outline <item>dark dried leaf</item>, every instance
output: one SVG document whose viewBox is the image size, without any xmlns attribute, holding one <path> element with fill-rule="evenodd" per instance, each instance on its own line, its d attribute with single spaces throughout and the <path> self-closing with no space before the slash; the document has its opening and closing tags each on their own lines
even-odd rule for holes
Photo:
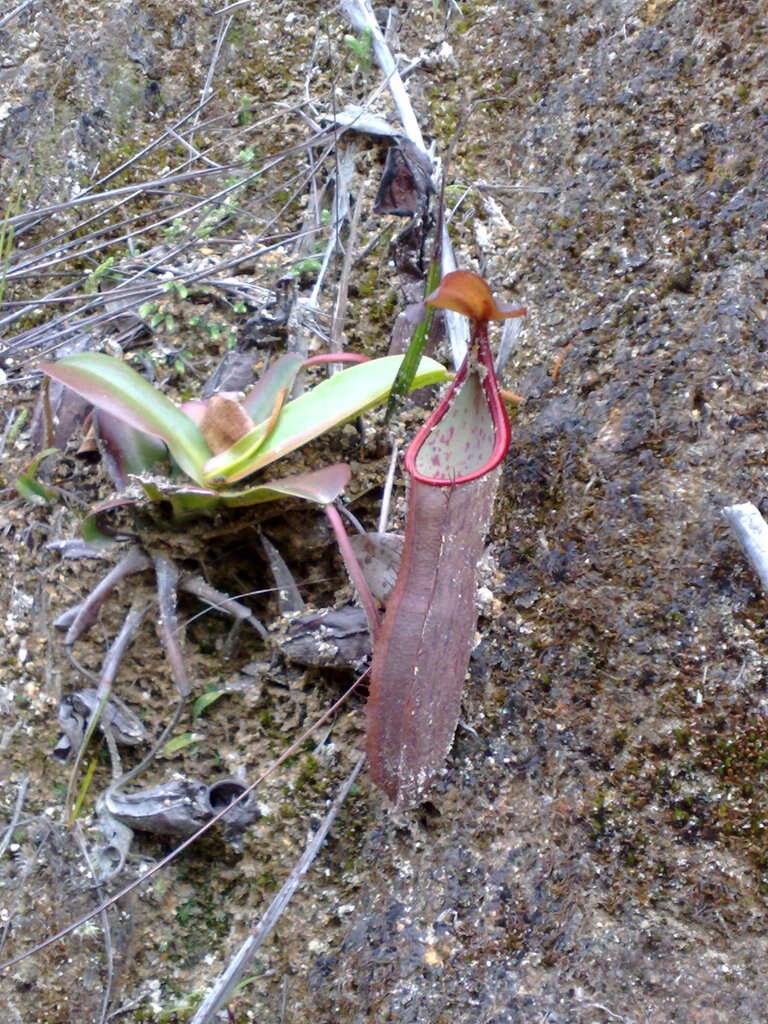
<svg viewBox="0 0 768 1024">
<path fill-rule="evenodd" d="M 388 150 L 383 175 L 374 205 L 374 213 L 409 217 L 426 212 L 430 194 L 434 191 L 431 179 L 432 166 L 428 156 L 409 140 L 401 139 L 398 144 L 393 146 Z"/>
</svg>

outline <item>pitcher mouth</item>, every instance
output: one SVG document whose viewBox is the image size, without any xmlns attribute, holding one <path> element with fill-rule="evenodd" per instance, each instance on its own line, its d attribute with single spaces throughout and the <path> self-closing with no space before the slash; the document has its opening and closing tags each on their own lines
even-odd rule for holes
<svg viewBox="0 0 768 1024">
<path fill-rule="evenodd" d="M 508 416 L 499 389 L 488 339 L 487 322 L 474 320 L 469 350 L 455 378 L 444 397 L 409 446 L 405 456 L 405 467 L 414 480 L 433 486 L 451 486 L 469 482 L 488 474 L 500 464 L 510 447 L 511 433 Z"/>
</svg>

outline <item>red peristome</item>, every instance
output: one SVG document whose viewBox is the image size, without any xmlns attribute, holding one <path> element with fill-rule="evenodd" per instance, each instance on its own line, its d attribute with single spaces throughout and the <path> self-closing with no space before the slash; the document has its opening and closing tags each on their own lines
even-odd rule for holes
<svg viewBox="0 0 768 1024">
<path fill-rule="evenodd" d="M 371 357 L 362 354 L 350 352 L 337 351 L 319 354 L 306 358 L 303 363 L 303 368 L 307 368 L 318 365 L 323 365 L 337 363 L 348 363 L 357 364 L 370 361 Z"/>
<path fill-rule="evenodd" d="M 511 443 L 511 430 L 505 406 L 499 391 L 493 364 L 493 358 L 487 338 L 487 324 L 476 324 L 476 331 L 471 343 L 470 350 L 448 391 L 407 449 L 405 457 L 405 467 L 415 480 L 434 486 L 443 486 L 467 483 L 486 475 L 498 466 L 505 457 Z M 464 384 L 469 373 L 481 374 L 481 380 L 494 430 L 494 443 L 489 458 L 470 473 L 451 477 L 433 475 L 420 471 L 417 465 L 418 456 L 435 429 L 448 413 L 456 396 Z"/>
</svg>

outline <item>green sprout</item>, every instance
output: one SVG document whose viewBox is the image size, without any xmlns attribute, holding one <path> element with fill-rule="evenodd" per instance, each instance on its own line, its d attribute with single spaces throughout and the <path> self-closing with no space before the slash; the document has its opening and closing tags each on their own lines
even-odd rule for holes
<svg viewBox="0 0 768 1024">
<path fill-rule="evenodd" d="M 0 223 L 0 303 L 3 302 L 7 284 L 7 273 L 14 247 L 14 226 L 12 222 L 14 216 L 19 210 L 21 206 L 21 192 L 9 201 L 4 215 Z"/>
<path fill-rule="evenodd" d="M 104 281 L 111 281 L 114 277 L 114 273 L 112 269 L 116 261 L 116 256 L 109 256 L 92 271 L 87 275 L 84 285 L 84 292 L 91 294 L 95 294 L 99 289 L 99 285 Z"/>
<path fill-rule="evenodd" d="M 356 60 L 357 66 L 362 72 L 367 72 L 371 69 L 373 47 L 372 42 L 373 38 L 371 28 L 365 27 L 358 36 L 344 35 L 344 42 L 352 57 Z"/>
</svg>

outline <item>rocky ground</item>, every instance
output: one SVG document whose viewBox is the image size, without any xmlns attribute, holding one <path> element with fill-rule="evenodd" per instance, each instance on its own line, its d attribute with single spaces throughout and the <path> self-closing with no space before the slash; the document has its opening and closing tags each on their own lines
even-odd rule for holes
<svg viewBox="0 0 768 1024">
<path fill-rule="evenodd" d="M 768 907 L 768 671 L 765 596 L 722 519 L 722 506 L 747 499 L 766 509 L 768 346 L 765 249 L 768 206 L 768 81 L 764 14 L 758 1 L 640 0 L 418 3 L 397 5 L 401 59 L 425 58 L 406 80 L 420 124 L 441 155 L 452 145 L 448 196 L 460 204 L 450 227 L 461 265 L 484 272 L 501 298 L 527 303 L 528 324 L 506 372 L 506 385 L 522 395 L 491 533 L 493 563 L 459 731 L 446 770 L 422 808 L 395 817 L 364 777 L 343 809 L 326 846 L 230 1006 L 232 1021 L 413 1024 L 645 1024 L 765 1022 Z M 66 199 L 135 153 L 197 103 L 211 66 L 213 95 L 205 114 L 236 130 L 252 109 L 265 125 L 249 140 L 264 158 L 302 140 L 310 129 L 294 110 L 307 96 L 324 113 L 366 97 L 381 76 L 343 37 L 351 31 L 339 11 L 314 2 L 246 4 L 236 10 L 214 66 L 211 59 L 224 16 L 201 4 L 39 2 L 0 18 L 0 174 L 12 213 Z M 359 700 L 260 789 L 261 817 L 238 850 L 208 837 L 112 911 L 108 945 L 100 919 L 9 971 L 0 982 L 12 1024 L 185 1022 L 283 880 L 355 758 L 362 734 Z M 103 567 L 62 561 L 45 541 L 76 535 L 78 514 L 105 491 L 97 470 L 66 452 L 49 471 L 64 500 L 36 508 L 16 497 L 12 481 L 32 456 L 29 424 L 6 432 L 0 519 L 5 650 L 0 656 L 4 815 L 10 823 L 24 779 L 28 787 L 2 862 L 4 958 L 21 951 L 94 905 L 84 851 L 93 841 L 93 798 L 108 780 L 108 760 L 97 758 L 78 833 L 61 824 L 68 771 L 52 758 L 59 698 L 80 684 L 51 622 L 90 588 Z M 154 780 L 179 772 L 206 779 L 243 770 L 250 779 L 348 686 L 349 674 L 266 663 L 257 637 L 244 636 L 232 660 L 222 660 L 226 622 L 208 615 L 191 626 L 187 649 L 199 690 L 226 684 L 230 692 L 186 728 L 202 739 L 154 765 Z M 372 245 L 352 274 L 345 330 L 349 346 L 382 353 L 401 298 L 371 209 L 384 148 L 369 140 L 357 152 L 353 190 L 363 195 L 359 246 Z M 264 526 L 317 605 L 349 596 L 324 527 L 310 513 Z M 11 282 L 4 300 L 30 303 L 27 320 L 0 329 L 6 377 L 0 432 L 36 401 L 38 351 L 13 348 L 14 337 L 46 317 L 30 307 L 66 278 Z M 265 585 L 255 527 L 235 535 L 189 536 L 183 553 L 219 585 L 239 594 Z M 118 677 L 121 698 L 157 728 L 169 718 L 173 691 L 151 621 Z M 315 454 L 354 462 L 354 509 L 371 527 L 388 444 L 375 417 L 364 439 L 348 427 Z M 293 180 L 283 165 L 246 195 L 223 235 L 234 252 L 281 206 Z M 178 306 L 172 328 L 139 343 L 185 357 L 202 378 L 227 346 L 192 329 L 190 309 Z M 130 593 L 109 604 L 82 658 L 92 664 L 119 627 Z M 121 880 L 127 882 L 170 847 L 159 839 L 141 838 Z M 247 271 L 271 288 L 283 272 L 278 252 Z M 14 242 L 12 258 L 55 233 L 50 220 Z M 216 135 L 217 155 L 240 152 L 243 141 Z M 189 377 L 172 361 L 168 387 L 183 392 Z M 159 176 L 165 155 L 127 173 Z M 383 92 L 373 109 L 396 119 Z M 82 275 L 102 255 L 65 268 Z M 275 615 L 275 606 L 255 598 L 258 613 Z M 288 204 L 295 231 L 304 208 Z"/>
</svg>

